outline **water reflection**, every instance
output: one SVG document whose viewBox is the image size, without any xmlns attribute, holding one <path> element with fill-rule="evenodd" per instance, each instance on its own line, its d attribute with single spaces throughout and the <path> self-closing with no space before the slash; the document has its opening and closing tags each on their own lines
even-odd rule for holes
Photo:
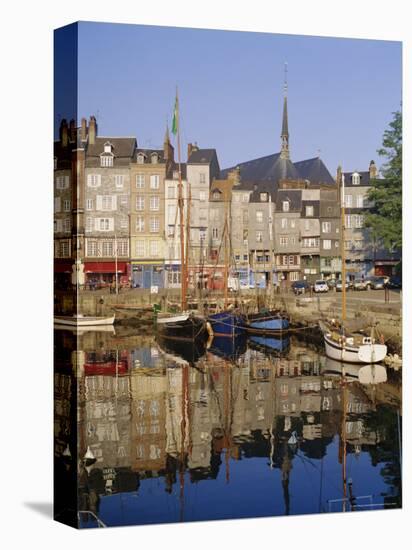
<svg viewBox="0 0 412 550">
<path fill-rule="evenodd" d="M 77 506 L 85 512 L 78 517 L 81 527 L 97 527 L 97 518 L 107 526 L 118 525 L 264 516 L 393 507 L 401 506 L 400 457 L 400 382 L 382 367 L 342 367 L 296 339 L 287 342 L 213 341 L 201 349 L 166 347 L 150 338 L 124 333 L 86 332 L 80 335 L 61 330 L 55 334 L 57 346 L 55 382 L 56 395 L 55 444 L 56 463 L 63 479 L 65 475 L 78 475 Z M 77 430 L 77 449 L 72 438 Z M 73 421 L 73 407 L 77 414 Z"/>
</svg>

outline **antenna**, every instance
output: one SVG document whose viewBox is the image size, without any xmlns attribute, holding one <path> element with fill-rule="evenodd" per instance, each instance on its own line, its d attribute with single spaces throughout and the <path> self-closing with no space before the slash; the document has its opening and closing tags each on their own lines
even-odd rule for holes
<svg viewBox="0 0 412 550">
<path fill-rule="evenodd" d="M 287 82 L 288 64 L 285 60 L 284 65 L 284 93 L 286 96 L 287 92 L 288 85 Z"/>
</svg>

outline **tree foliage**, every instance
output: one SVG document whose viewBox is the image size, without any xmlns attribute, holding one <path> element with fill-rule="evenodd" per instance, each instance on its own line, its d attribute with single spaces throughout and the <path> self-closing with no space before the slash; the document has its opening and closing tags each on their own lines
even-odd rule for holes
<svg viewBox="0 0 412 550">
<path fill-rule="evenodd" d="M 402 245 L 402 116 L 401 111 L 396 111 L 388 129 L 384 131 L 382 146 L 377 152 L 381 157 L 386 157 L 387 161 L 381 169 L 383 179 L 375 179 L 371 181 L 371 187 L 368 193 L 368 199 L 374 205 L 366 217 L 366 226 L 370 228 L 373 236 L 382 240 L 385 247 L 390 250 L 399 249 Z"/>
</svg>

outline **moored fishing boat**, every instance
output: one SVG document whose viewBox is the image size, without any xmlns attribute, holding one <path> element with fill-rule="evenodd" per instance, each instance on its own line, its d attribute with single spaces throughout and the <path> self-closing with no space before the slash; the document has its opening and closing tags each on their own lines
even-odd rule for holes
<svg viewBox="0 0 412 550">
<path fill-rule="evenodd" d="M 85 316 L 81 314 L 75 314 L 71 316 L 54 316 L 54 322 L 56 325 L 72 327 L 87 327 L 109 325 L 113 325 L 115 319 L 115 315 L 108 317 L 89 316 Z"/>
<path fill-rule="evenodd" d="M 210 322 L 213 332 L 217 336 L 234 338 L 245 332 L 245 328 L 244 324 L 245 320 L 244 316 L 239 312 L 229 310 L 225 310 L 220 312 L 209 315 L 207 320 Z"/>
<path fill-rule="evenodd" d="M 283 333 L 289 330 L 289 318 L 284 314 L 277 311 L 272 311 L 264 310 L 257 313 L 248 315 L 246 321 L 245 325 L 247 333 L 259 335 L 267 335 Z"/>
<path fill-rule="evenodd" d="M 156 326 L 158 335 L 163 338 L 190 342 L 197 341 L 206 341 L 208 337 L 207 323 L 205 319 L 190 312 L 186 313 L 173 315 L 160 315 L 157 317 Z"/>
</svg>

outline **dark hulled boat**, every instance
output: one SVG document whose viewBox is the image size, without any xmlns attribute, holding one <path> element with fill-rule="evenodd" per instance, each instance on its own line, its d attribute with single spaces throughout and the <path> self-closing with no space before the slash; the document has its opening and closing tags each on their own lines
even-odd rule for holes
<svg viewBox="0 0 412 550">
<path fill-rule="evenodd" d="M 182 313 L 184 314 L 169 315 L 165 316 L 159 315 L 156 322 L 156 325 L 158 336 L 165 339 L 174 340 L 183 342 L 206 341 L 208 337 L 208 332 L 205 318 L 189 313 Z"/>
<path fill-rule="evenodd" d="M 221 312 L 209 315 L 207 320 L 210 322 L 214 335 L 221 337 L 226 337 L 233 338 L 238 336 L 243 333 L 245 329 L 244 324 L 245 320 L 244 316 L 234 311 L 226 310 Z"/>
</svg>

